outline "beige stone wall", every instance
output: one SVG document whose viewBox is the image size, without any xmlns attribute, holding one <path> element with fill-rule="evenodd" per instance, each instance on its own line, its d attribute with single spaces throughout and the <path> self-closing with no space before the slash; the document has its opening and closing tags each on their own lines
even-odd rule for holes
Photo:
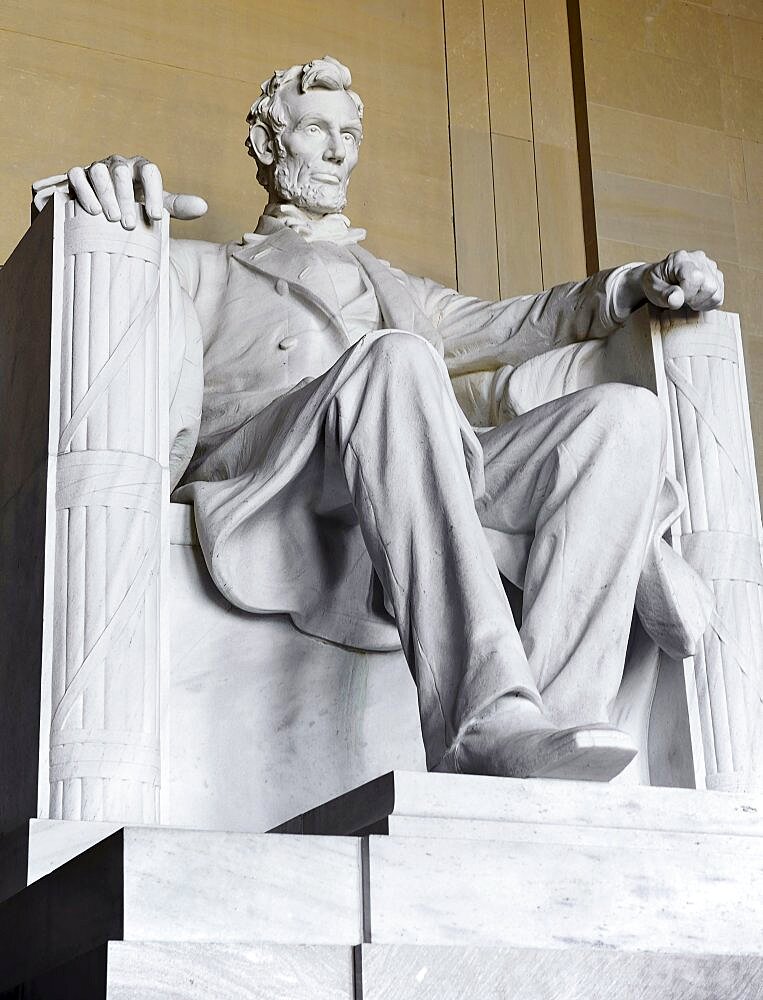
<svg viewBox="0 0 763 1000">
<path fill-rule="evenodd" d="M 759 470 L 763 465 L 763 77 L 763 0 L 661 0 L 580 0 L 599 254 L 602 267 L 633 259 L 657 259 L 673 247 L 702 248 L 719 261 L 726 278 L 726 306 L 742 316 Z"/>
<path fill-rule="evenodd" d="M 488 298 L 529 292 L 586 274 L 566 7 L 564 0 L 444 0 L 445 29 L 458 283 L 460 290 Z"/>
<path fill-rule="evenodd" d="M 264 200 L 244 148 L 245 116 L 262 80 L 279 67 L 329 52 L 352 67 L 355 85 L 367 103 L 366 139 L 351 190 L 352 220 L 369 228 L 371 249 L 407 268 L 453 284 L 455 277 L 442 0 L 326 0 L 318 6 L 310 0 L 285 0 L 276 4 L 262 0 L 133 0 L 5 0 L 0 6 L 0 149 L 0 186 L 0 260 L 6 257 L 28 226 L 29 184 L 33 180 L 113 152 L 144 153 L 163 166 L 168 189 L 198 192 L 208 199 L 211 211 L 203 221 L 175 225 L 175 234 L 223 241 L 236 237 L 255 223 Z"/>
</svg>

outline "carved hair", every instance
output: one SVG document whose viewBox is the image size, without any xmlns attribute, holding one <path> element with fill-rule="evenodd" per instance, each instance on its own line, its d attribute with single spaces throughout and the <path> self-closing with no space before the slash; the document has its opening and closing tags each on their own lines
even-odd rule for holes
<svg viewBox="0 0 763 1000">
<path fill-rule="evenodd" d="M 280 134 L 286 127 L 286 122 L 282 115 L 282 103 L 279 92 L 286 84 L 296 82 L 302 94 L 311 89 L 345 90 L 355 103 L 359 118 L 363 118 L 363 104 L 358 94 L 350 89 L 351 77 L 349 69 L 331 56 L 327 55 L 322 58 L 313 60 L 303 65 L 295 65 L 285 70 L 277 70 L 261 86 L 262 93 L 252 105 L 246 120 L 250 130 L 245 142 L 249 154 L 257 160 L 257 180 L 267 190 L 271 168 L 260 162 L 251 140 L 251 129 L 257 125 L 263 126 L 278 144 Z"/>
</svg>

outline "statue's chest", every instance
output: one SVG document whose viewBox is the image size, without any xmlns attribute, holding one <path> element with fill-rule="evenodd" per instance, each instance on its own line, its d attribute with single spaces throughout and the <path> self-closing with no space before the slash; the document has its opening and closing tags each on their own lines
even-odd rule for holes
<svg viewBox="0 0 763 1000">
<path fill-rule="evenodd" d="M 345 348 L 381 325 L 381 312 L 375 291 L 367 276 L 350 256 L 348 261 L 331 255 L 324 259 L 315 254 L 296 274 L 280 277 L 257 272 L 237 261 L 232 261 L 218 319 L 218 336 L 250 341 L 275 340 L 296 336 L 323 339 Z"/>
</svg>

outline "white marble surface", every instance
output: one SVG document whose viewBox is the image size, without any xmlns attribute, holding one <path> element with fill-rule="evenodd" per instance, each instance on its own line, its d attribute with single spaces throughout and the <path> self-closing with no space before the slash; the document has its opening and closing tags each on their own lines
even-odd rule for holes
<svg viewBox="0 0 763 1000">
<path fill-rule="evenodd" d="M 376 836 L 369 837 L 368 864 L 370 942 L 388 944 L 504 945 L 549 948 L 582 947 L 698 954 L 763 954 L 763 938 L 760 933 L 760 900 L 763 895 L 763 853 L 755 839 L 738 838 L 732 850 L 721 839 L 715 850 L 712 838 L 700 837 L 680 851 L 669 850 L 672 833 L 664 835 L 664 847 L 635 848 L 612 830 L 607 846 L 550 843 L 509 843 L 502 841 Z"/>
<path fill-rule="evenodd" d="M 353 957 L 351 947 L 322 945 L 220 944 L 137 942 L 111 942 L 108 947 L 108 991 L 105 1000 L 224 1000 L 358 1000 L 353 989 Z"/>
<path fill-rule="evenodd" d="M 361 890 L 359 841 L 347 838 L 309 838 L 203 832 L 133 826 L 117 832 L 0 905 L 0 991 L 111 940 L 218 941 L 278 942 L 293 944 L 354 945 L 361 937 Z"/>
<path fill-rule="evenodd" d="M 253 834 L 201 832 L 155 828 L 150 830 L 127 828 L 124 834 L 124 938 L 132 940 L 262 940 L 299 943 L 355 943 L 360 932 L 359 911 L 360 896 L 359 843 L 355 839 L 291 837 Z"/>
<path fill-rule="evenodd" d="M 199 548 L 175 543 L 171 547 L 171 654 L 168 785 L 164 823 L 205 828 L 264 831 L 293 816 L 393 768 L 424 769 L 424 757 L 414 684 L 402 652 L 370 653 L 332 645 L 299 632 L 285 616 L 254 616 L 232 607 L 217 591 L 206 570 Z M 188 505 L 172 504 L 174 539 L 191 539 L 187 518 Z"/>
<path fill-rule="evenodd" d="M 362 945 L 362 1000 L 462 1000 L 471 996 L 483 1000 L 661 1000 L 745 1000 L 763 995 L 763 959 L 750 956 L 697 956 L 614 952 L 606 950 L 503 949 L 490 947 Z"/>
<path fill-rule="evenodd" d="M 649 788 L 534 779 L 528 780 L 397 771 L 378 778 L 285 824 L 291 832 L 326 834 L 354 834 L 378 822 L 388 823 L 388 833 L 401 834 L 410 833 L 511 839 L 525 828 L 531 831 L 549 827 L 580 836 L 596 831 L 640 831 L 647 835 L 673 832 L 678 835 L 721 834 L 753 838 L 752 843 L 763 843 L 763 795 L 748 793 L 718 793 L 689 789 Z"/>
</svg>

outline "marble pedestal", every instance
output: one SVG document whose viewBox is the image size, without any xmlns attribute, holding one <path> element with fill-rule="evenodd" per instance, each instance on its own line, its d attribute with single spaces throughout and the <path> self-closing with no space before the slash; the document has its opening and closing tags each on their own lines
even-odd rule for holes
<svg viewBox="0 0 763 1000">
<path fill-rule="evenodd" d="M 143 827 L 123 828 L 0 904 L 0 994 L 40 1000 L 167 997 L 344 998 L 506 998 L 698 1000 L 763 996 L 763 940 L 759 931 L 763 893 L 763 797 L 651 788 L 605 788 L 581 784 L 394 772 L 287 824 L 313 834 L 253 834 Z M 341 837 L 336 832 L 386 828 L 389 832 Z"/>
</svg>

